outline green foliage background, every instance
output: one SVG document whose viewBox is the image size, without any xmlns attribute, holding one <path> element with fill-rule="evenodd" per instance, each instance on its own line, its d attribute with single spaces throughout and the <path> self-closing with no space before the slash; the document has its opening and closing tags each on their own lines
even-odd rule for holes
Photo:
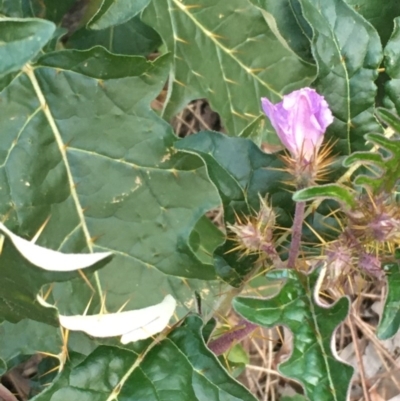
<svg viewBox="0 0 400 401">
<path fill-rule="evenodd" d="M 3 0 L 0 5 L 0 135 L 0 218 L 15 233 L 30 240 L 49 218 L 37 244 L 67 253 L 111 251 L 114 257 L 104 266 L 96 266 L 87 272 L 90 286 L 77 274 L 47 274 L 32 266 L 6 241 L 0 257 L 1 290 L 0 301 L 0 365 L 3 373 L 14 365 L 16 357 L 41 352 L 61 353 L 62 342 L 54 311 L 45 311 L 36 303 L 36 293 L 52 288 L 50 299 L 63 314 L 82 314 L 91 298 L 90 314 L 98 312 L 104 297 L 108 311 L 116 311 L 126 302 L 129 310 L 157 303 L 168 293 L 178 299 L 177 319 L 186 319 L 158 344 L 150 341 L 124 347 L 116 340 L 99 341 L 75 332 L 69 343 L 71 357 L 61 374 L 37 400 L 79 399 L 84 400 L 140 399 L 209 400 L 254 400 L 253 396 L 233 379 L 206 348 L 201 329 L 204 323 L 200 317 L 186 314 L 195 311 L 195 293 L 199 294 L 204 306 L 203 317 L 220 303 L 220 295 L 235 286 L 241 288 L 255 258 L 226 253 L 233 245 L 204 215 L 222 205 L 226 222 L 232 222 L 235 214 L 253 214 L 258 209 L 258 194 L 268 195 L 280 214 L 284 227 L 290 225 L 294 204 L 283 182 L 287 177 L 277 169 L 282 165 L 276 154 L 266 155 L 255 145 L 280 143 L 260 108 L 261 96 L 276 102 L 293 90 L 310 85 L 326 98 L 336 118 L 327 135 L 336 142 L 335 152 L 343 156 L 366 150 L 364 134 L 384 131 L 374 112 L 377 103 L 400 113 L 399 36 L 400 7 L 397 1 L 386 1 L 383 7 L 374 0 L 332 0 L 325 8 L 316 0 L 206 0 L 80 1 Z M 337 310 L 335 324 L 326 331 L 322 344 L 315 334 L 315 324 L 308 324 L 297 340 L 320 345 L 315 358 L 331 351 L 326 349 L 335 328 L 346 315 L 346 300 L 341 301 L 329 312 L 312 312 L 312 277 L 290 278 L 275 300 L 259 301 L 272 310 L 281 308 L 279 299 L 300 292 L 307 303 L 285 305 L 285 313 L 316 317 L 321 326 Z M 171 118 L 192 100 L 206 97 L 213 110 L 219 113 L 227 135 L 207 131 L 180 141 L 170 125 Z M 340 378 L 331 378 L 330 367 L 340 363 L 333 359 L 315 374 L 332 381 L 338 395 L 332 398 L 332 385 L 321 386 L 318 393 L 307 385 L 307 374 L 294 374 L 287 362 L 281 371 L 303 383 L 310 400 L 344 399 L 352 373 L 345 364 Z M 262 318 L 250 301 L 239 299 L 235 306 L 247 318 L 263 325 Z M 384 337 L 399 330 L 398 315 L 389 309 L 379 334 Z M 167 95 L 162 113 L 154 111 L 150 104 L 164 88 Z M 265 325 L 289 324 L 285 316 Z M 397 300 L 392 282 L 389 303 Z M 167 361 L 178 361 L 173 372 Z"/>
</svg>

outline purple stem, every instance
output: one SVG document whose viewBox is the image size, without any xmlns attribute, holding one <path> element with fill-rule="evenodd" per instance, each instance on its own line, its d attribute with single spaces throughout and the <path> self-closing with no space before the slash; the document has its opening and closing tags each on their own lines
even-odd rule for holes
<svg viewBox="0 0 400 401">
<path fill-rule="evenodd" d="M 231 348 L 232 345 L 239 342 L 245 338 L 260 326 L 247 321 L 246 319 L 241 319 L 236 327 L 235 327 L 229 332 L 222 335 L 218 338 L 208 343 L 208 348 L 217 356 L 222 354 Z"/>
<path fill-rule="evenodd" d="M 302 225 L 304 220 L 304 216 L 306 203 L 304 202 L 297 202 L 296 205 L 294 219 L 292 229 L 291 246 L 290 244 L 289 256 L 287 266 L 289 268 L 293 268 L 295 267 L 300 248 L 300 245 L 302 233 Z"/>
</svg>

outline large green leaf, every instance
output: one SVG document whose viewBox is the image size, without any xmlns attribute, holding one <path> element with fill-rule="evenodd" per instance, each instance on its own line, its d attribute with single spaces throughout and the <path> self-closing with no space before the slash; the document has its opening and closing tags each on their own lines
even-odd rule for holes
<svg viewBox="0 0 400 401">
<path fill-rule="evenodd" d="M 279 294 L 269 299 L 246 298 L 242 297 L 236 298 L 233 302 L 234 309 L 248 320 L 259 325 L 270 328 L 279 325 L 284 325 L 290 329 L 293 334 L 293 350 L 289 358 L 279 366 L 279 371 L 284 375 L 296 380 L 302 384 L 308 398 L 312 401 L 346 401 L 350 382 L 353 374 L 352 367 L 336 359 L 336 352 L 332 350 L 332 337 L 339 324 L 346 318 L 349 308 L 349 300 L 345 297 L 341 298 L 332 306 L 323 306 L 314 298 L 319 294 L 314 294 L 315 288 L 320 273 L 318 269 L 308 275 L 292 270 L 275 270 L 266 275 L 268 279 L 275 280 L 287 279 Z"/>
<path fill-rule="evenodd" d="M 381 340 L 387 339 L 395 335 L 400 330 L 400 310 L 399 306 L 400 294 L 400 267 L 398 263 L 394 263 L 386 266 L 387 275 L 386 276 L 388 285 L 387 294 L 382 314 L 382 316 L 377 329 L 377 335 Z"/>
<path fill-rule="evenodd" d="M 349 154 L 354 150 L 365 149 L 363 134 L 373 131 L 382 131 L 374 116 L 374 106 L 377 89 L 375 83 L 382 58 L 382 48 L 379 37 L 376 31 L 369 23 L 342 0 L 333 0 L 321 6 L 320 0 L 300 0 L 304 16 L 312 27 L 314 34 L 312 44 L 313 54 L 318 66 L 318 77 L 314 84 L 317 90 L 325 96 L 335 117 L 335 121 L 328 129 L 330 135 L 339 140 L 338 144 L 342 153 Z"/>
<path fill-rule="evenodd" d="M 77 400 L 86 401 L 127 400 L 144 401 L 156 400 L 165 401 L 169 400 L 180 401 L 255 401 L 254 397 L 240 384 L 230 377 L 220 364 L 217 359 L 207 348 L 202 337 L 202 320 L 196 316 L 189 316 L 181 326 L 177 328 L 165 339 L 160 342 L 154 342 L 140 355 L 128 350 L 115 347 L 100 346 L 81 362 L 76 364 L 70 363 L 66 368 L 56 379 L 53 385 L 32 400 L 37 401 Z"/>
<path fill-rule="evenodd" d="M 7 367 L 12 359 L 20 355 L 33 355 L 39 352 L 51 353 L 55 355 L 61 353 L 62 343 L 61 331 L 52 326 L 29 319 L 25 319 L 15 324 L 7 322 L 0 323 L 0 360 L 4 360 L 4 365 Z"/>
<path fill-rule="evenodd" d="M 55 30 L 54 24 L 43 20 L 33 19 L 2 19 L 0 22 L 0 78 L 8 74 L 16 71 L 23 67 L 26 63 L 38 54 L 41 49 L 48 41 Z"/>
<path fill-rule="evenodd" d="M 379 33 L 382 43 L 385 45 L 391 35 L 393 28 L 393 18 L 400 16 L 400 2 L 397 0 L 385 0 L 383 3 L 375 0 L 346 0 L 347 4 L 351 5 L 354 9 L 372 24 Z"/>
<path fill-rule="evenodd" d="M 10 17 L 18 18 L 29 17 L 34 17 L 46 19 L 58 24 L 62 19 L 63 17 L 76 2 L 76 0 L 65 0 L 61 1 L 47 0 L 3 0 L 0 4 L 0 13 Z"/>
<path fill-rule="evenodd" d="M 196 280 L 184 280 L 180 277 L 207 280 L 216 278 L 210 255 L 206 263 L 199 260 L 188 243 L 191 232 L 205 212 L 219 204 L 219 199 L 202 166 L 195 157 L 174 155 L 173 145 L 176 140 L 170 127 L 150 109 L 150 103 L 163 87 L 169 62 L 167 56 L 148 64 L 148 70 L 138 75 L 130 60 L 123 56 L 114 63 L 129 63 L 132 73 L 129 77 L 104 81 L 70 71 L 76 60 L 72 58 L 71 65 L 64 61 L 62 69 L 43 67 L 25 70 L 1 95 L 3 118 L 0 123 L 3 138 L 0 145 L 1 166 L 0 173 L 0 212 L 10 228 L 18 227 L 18 233 L 31 237 L 46 220 L 50 219 L 39 239 L 39 243 L 46 247 L 71 252 L 111 250 L 116 258 L 97 276 L 93 287 L 107 292 L 107 305 L 115 311 L 130 298 L 129 310 L 158 303 L 168 292 L 182 302 L 192 299 L 195 288 L 200 292 L 207 284 Z M 54 299 L 65 314 L 82 313 L 91 296 L 91 290 L 83 280 L 78 279 L 63 285 L 55 285 Z M 144 61 L 136 58 L 141 67 Z M 88 52 L 88 59 L 92 58 L 92 52 Z"/>
<path fill-rule="evenodd" d="M 303 16 L 299 0 L 283 0 L 279 1 L 269 0 L 250 0 L 253 4 L 259 8 L 272 31 L 289 47 L 301 58 L 308 62 L 315 63 L 311 51 L 312 30 L 310 26 Z"/>
<path fill-rule="evenodd" d="M 284 189 L 284 182 L 288 177 L 280 168 L 282 164 L 276 156 L 265 154 L 250 140 L 243 138 L 234 138 L 215 132 L 204 131 L 195 135 L 190 136 L 176 143 L 175 147 L 179 150 L 198 155 L 203 161 L 206 166 L 210 178 L 217 188 L 224 206 L 224 217 L 226 223 L 234 223 L 235 215 L 245 220 L 244 216 L 250 216 L 259 210 L 260 202 L 259 195 L 264 196 L 268 194 L 270 200 L 283 220 L 285 216 L 290 222 L 289 212 L 293 205 L 289 192 Z M 258 256 L 244 257 L 240 252 L 230 252 L 235 245 L 229 240 L 215 252 L 215 264 L 218 274 L 226 281 L 235 286 L 242 284 L 243 277 L 247 275 L 253 268 L 253 263 Z"/>
<path fill-rule="evenodd" d="M 128 21 L 139 13 L 149 4 L 150 0 L 104 0 L 99 10 L 91 20 L 88 26 L 92 29 L 105 29 L 115 25 L 119 25 Z"/>
<path fill-rule="evenodd" d="M 80 29 L 71 36 L 66 44 L 67 48 L 74 48 L 84 50 L 98 45 L 104 47 L 110 51 L 117 54 L 138 55 L 146 55 L 157 50 L 161 43 L 159 35 L 149 26 L 143 23 L 138 15 L 132 18 L 128 21 L 120 25 L 100 30 L 92 30 L 85 28 Z"/>
<path fill-rule="evenodd" d="M 354 180 L 355 185 L 363 185 L 377 193 L 384 192 L 388 194 L 394 190 L 400 177 L 400 141 L 395 137 L 390 139 L 380 134 L 371 133 L 365 135 L 366 140 L 378 147 L 379 151 L 373 152 L 356 152 L 346 158 L 343 163 L 344 167 L 349 167 L 353 164 L 360 166 L 367 166 L 368 168 L 365 174 L 358 175 Z M 385 109 L 380 108 L 375 112 L 381 120 L 395 130 L 400 130 L 400 118 L 389 111 Z"/>
<path fill-rule="evenodd" d="M 196 2 L 173 0 L 153 0 L 143 13 L 144 21 L 153 26 L 161 35 L 169 51 L 173 52 L 174 58 L 170 73 L 171 82 L 167 105 L 164 114 L 166 118 L 170 118 L 193 99 L 205 97 L 209 100 L 212 108 L 220 114 L 229 135 L 239 135 L 246 126 L 261 114 L 260 97 L 266 96 L 275 101 L 279 100 L 282 94 L 297 88 L 309 85 L 315 76 L 315 67 L 302 61 L 274 36 L 259 11 L 246 0 L 200 0 Z"/>
<path fill-rule="evenodd" d="M 352 193 L 345 187 L 341 186 L 338 184 L 327 184 L 311 187 L 306 188 L 298 191 L 293 195 L 293 199 L 298 202 L 303 201 L 308 201 L 316 199 L 333 199 L 338 201 L 350 208 L 356 207 L 356 202 L 354 198 L 354 193 Z"/>
<path fill-rule="evenodd" d="M 36 300 L 37 295 L 44 284 L 60 279 L 70 279 L 75 276 L 70 274 L 64 275 L 59 275 L 45 271 L 32 264 L 21 255 L 10 240 L 6 239 L 2 247 L 0 258 L 0 274 L 2 278 L 2 286 L 0 298 L 0 321 L 5 320 L 15 323 L 25 318 L 29 318 L 52 325 L 58 325 L 56 310 L 42 307 Z"/>
<path fill-rule="evenodd" d="M 386 106 L 395 108 L 400 115 L 400 17 L 397 17 L 394 21 L 394 30 L 384 50 L 384 61 L 386 72 L 391 79 L 391 80 L 386 83 L 385 90 L 386 97 L 384 100 Z"/>
<path fill-rule="evenodd" d="M 121 56 L 110 53 L 101 46 L 96 46 L 87 51 L 77 50 L 67 50 L 50 53 L 43 56 L 37 61 L 37 65 L 58 68 L 63 68 L 88 76 L 99 79 L 116 79 L 134 75 L 139 76 L 145 73 L 149 67 L 148 61 L 142 57 Z"/>
<path fill-rule="evenodd" d="M 58 326 L 58 321 L 55 310 L 43 307 L 36 299 L 37 295 L 44 284 L 56 281 L 64 281 L 80 276 L 76 273 L 63 271 L 52 272 L 47 269 L 58 269 L 62 264 L 68 268 L 74 268 L 70 259 L 58 252 L 57 257 L 34 245 L 32 246 L 36 248 L 27 252 L 26 247 L 22 255 L 23 248 L 17 241 L 25 241 L 20 238 L 16 239 L 2 238 L 0 260 L 0 274 L 2 278 L 3 285 L 0 297 L 0 321 L 5 320 L 14 323 L 26 318 Z M 104 259 L 107 254 L 103 255 L 96 255 L 101 258 L 94 258 L 89 264 L 85 263 L 85 266 L 93 266 L 100 267 L 110 260 Z M 103 261 L 95 265 L 95 262 L 103 259 Z M 88 273 L 94 271 L 91 267 Z M 82 255 L 83 259 L 89 255 Z M 88 256 L 91 260 L 93 255 Z M 31 245 L 27 240 L 26 244 Z"/>
</svg>

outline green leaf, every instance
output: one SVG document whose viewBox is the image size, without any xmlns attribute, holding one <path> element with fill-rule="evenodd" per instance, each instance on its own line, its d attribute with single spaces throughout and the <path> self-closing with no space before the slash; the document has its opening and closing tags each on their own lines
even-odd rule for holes
<svg viewBox="0 0 400 401">
<path fill-rule="evenodd" d="M 331 349 L 332 337 L 339 324 L 346 318 L 349 308 L 349 300 L 345 297 L 341 298 L 332 306 L 321 305 L 319 301 L 314 298 L 314 292 L 320 271 L 316 270 L 308 275 L 292 270 L 276 270 L 266 275 L 271 279 L 279 280 L 286 279 L 286 282 L 278 295 L 270 299 L 262 299 L 238 297 L 233 302 L 233 306 L 238 313 L 251 322 L 270 328 L 279 325 L 284 325 L 290 329 L 293 334 L 293 350 L 289 359 L 279 365 L 279 370 L 282 374 L 299 382 L 303 385 L 307 397 L 312 401 L 341 401 L 347 399 L 348 389 L 353 373 L 352 367 L 336 359 L 335 352 Z"/>
<path fill-rule="evenodd" d="M 380 120 L 391 127 L 395 131 L 400 134 L 400 117 L 394 113 L 386 109 L 382 108 L 378 108 L 377 110 L 376 108 L 376 114 Z"/>
<path fill-rule="evenodd" d="M 282 164 L 275 155 L 269 155 L 264 153 L 250 140 L 243 138 L 232 138 L 217 132 L 203 131 L 197 134 L 187 137 L 175 143 L 175 148 L 181 151 L 198 155 L 203 161 L 207 167 L 210 178 L 217 188 L 224 205 L 224 216 L 226 222 L 235 222 L 235 213 L 241 212 L 251 213 L 259 208 L 259 195 L 269 194 L 274 202 L 274 200 L 284 208 L 283 202 L 290 203 L 290 196 L 285 196 L 285 191 L 282 187 L 282 183 L 288 176 L 278 169 Z"/>
<path fill-rule="evenodd" d="M 128 21 L 139 13 L 149 4 L 150 0 L 104 0 L 100 8 L 89 23 L 89 28 L 99 30 L 109 28 L 115 25 L 119 25 Z"/>
<path fill-rule="evenodd" d="M 298 191 L 293 195 L 293 199 L 298 202 L 312 200 L 320 198 L 327 199 L 333 199 L 345 204 L 349 207 L 352 208 L 356 206 L 356 201 L 354 195 L 346 188 L 337 184 L 327 184 L 318 186 L 306 188 Z"/>
<path fill-rule="evenodd" d="M 364 137 L 380 149 L 374 153 L 366 152 L 357 152 L 347 157 L 344 161 L 344 166 L 348 167 L 356 163 L 360 166 L 367 166 L 369 167 L 366 173 L 358 176 L 354 179 L 354 184 L 365 186 L 371 189 L 376 193 L 383 191 L 390 194 L 395 187 L 400 177 L 400 142 L 398 138 L 389 139 L 382 135 L 378 134 L 368 134 Z M 378 109 L 377 114 L 384 122 L 390 125 L 400 127 L 400 119 L 385 109 Z"/>
<path fill-rule="evenodd" d="M 167 47 L 174 57 L 170 72 L 171 82 L 167 104 L 164 113 L 165 118 L 171 118 L 191 100 L 204 97 L 208 99 L 213 110 L 219 113 L 227 130 L 230 135 L 239 135 L 244 128 L 261 114 L 260 97 L 265 96 L 277 102 L 282 94 L 310 84 L 316 75 L 315 67 L 302 61 L 276 38 L 257 9 L 246 0 L 200 0 L 195 3 L 186 1 L 172 0 L 153 0 L 143 13 L 143 19 L 160 33 Z"/>
<path fill-rule="evenodd" d="M 7 322 L 0 323 L 0 357 L 6 365 L 15 357 L 21 355 L 33 355 L 41 351 L 58 355 L 61 351 L 63 342 L 61 335 L 61 331 L 53 326 L 35 321 L 28 318 L 14 324 Z"/>
<path fill-rule="evenodd" d="M 0 13 L 13 18 L 18 18 L 35 17 L 49 20 L 55 23 L 60 23 L 63 17 L 77 1 L 75 0 L 65 0 L 61 1 L 47 0 L 2 0 L 0 7 Z"/>
<path fill-rule="evenodd" d="M 84 50 L 89 49 L 95 46 L 102 46 L 111 52 L 116 54 L 135 55 L 147 55 L 157 50 L 161 43 L 160 35 L 149 26 L 143 23 L 138 15 L 123 24 L 100 30 L 92 30 L 85 28 L 80 29 L 71 36 L 66 43 L 66 47 Z"/>
<path fill-rule="evenodd" d="M 41 66 L 66 69 L 72 71 L 100 80 L 105 79 L 114 79 L 123 78 L 129 76 L 139 76 L 145 73 L 151 66 L 151 62 L 140 56 L 135 57 L 129 56 L 122 56 L 113 54 L 101 46 L 97 46 L 85 51 L 77 50 L 67 50 L 50 53 L 40 57 L 36 63 L 36 66 Z"/>
<path fill-rule="evenodd" d="M 382 42 L 385 45 L 392 33 L 393 27 L 393 19 L 398 16 L 400 16 L 400 3 L 396 0 L 387 0 L 383 2 L 378 2 L 374 0 L 346 0 L 346 3 L 353 7 L 355 11 L 359 13 L 375 27 L 379 34 Z"/>
<path fill-rule="evenodd" d="M 132 76 L 118 79 L 100 80 L 62 69 L 39 67 L 19 76 L 1 95 L 3 118 L 0 122 L 0 129 L 3 134 L 0 152 L 0 214 L 10 228 L 19 227 L 19 233 L 31 238 L 50 216 L 49 221 L 37 242 L 46 247 L 71 252 L 111 250 L 115 255 L 113 261 L 92 279 L 92 287 L 101 295 L 107 294 L 106 303 L 110 311 L 116 311 L 129 299 L 128 309 L 136 309 L 160 302 L 164 295 L 171 294 L 181 303 L 192 300 L 195 289 L 204 296 L 204 289 L 212 296 L 212 285 L 196 279 L 211 280 L 216 277 L 214 267 L 199 260 L 189 243 L 191 232 L 205 212 L 219 205 L 220 200 L 205 171 L 196 158 L 186 155 L 174 155 L 173 145 L 176 139 L 170 127 L 150 109 L 150 103 L 163 87 L 169 62 L 168 56 L 148 64 L 148 69 L 142 75 L 135 75 L 138 69 L 132 67 L 136 60 L 142 67 L 143 61 L 122 57 L 115 62 L 131 65 Z M 82 314 L 94 292 L 81 278 L 67 283 L 55 285 L 53 298 L 63 314 Z M 101 300 L 96 296 L 92 308 L 96 308 Z M 186 311 L 182 307 L 178 312 L 181 316 Z"/>
<path fill-rule="evenodd" d="M 224 354 L 219 356 L 218 360 L 219 359 L 221 363 L 226 369 L 232 377 L 237 378 L 240 374 L 244 372 L 246 365 L 250 362 L 249 357 L 247 353 L 244 349 L 241 344 L 234 344 L 229 350 L 229 351 Z"/>
<path fill-rule="evenodd" d="M 23 8 L 23 0 L 3 0 L 1 4 L 0 5 L 0 13 L 8 17 L 15 18 L 20 18 L 24 17 Z"/>
<path fill-rule="evenodd" d="M 398 263 L 393 263 L 385 266 L 386 276 L 388 286 L 386 298 L 382 315 L 377 331 L 377 335 L 379 339 L 384 340 L 393 336 L 400 330 L 400 267 Z"/>
<path fill-rule="evenodd" d="M 51 37 L 55 29 L 55 25 L 47 21 L 34 19 L 2 19 L 0 22 L 0 77 L 4 77 L 5 75 L 18 70 L 35 57 Z"/>
<path fill-rule="evenodd" d="M 394 30 L 384 50 L 384 60 L 385 72 L 391 79 L 385 84 L 385 90 L 386 98 L 384 99 L 385 103 L 388 107 L 393 105 L 398 113 L 400 113 L 400 49 L 399 51 L 400 43 L 400 16 L 394 19 Z"/>
<path fill-rule="evenodd" d="M 109 399 L 144 401 L 154 400 L 195 401 L 255 401 L 254 397 L 240 384 L 230 377 L 220 364 L 217 359 L 207 348 L 202 337 L 202 320 L 196 316 L 190 316 L 165 339 L 160 342 L 154 342 L 139 356 L 134 352 L 116 347 L 101 346 L 81 362 L 74 366 L 70 364 L 58 377 L 52 386 L 33 399 L 33 401 L 49 401 L 78 399 L 84 401 L 101 401 Z M 170 368 L 173 360 L 173 369 Z"/>
<path fill-rule="evenodd" d="M 264 131 L 265 133 L 266 120 L 264 115 L 260 115 L 249 124 L 239 135 L 243 138 L 247 138 L 251 139 L 260 147 L 262 143 L 264 138 L 263 137 Z"/>
<path fill-rule="evenodd" d="M 190 236 L 190 244 L 191 248 L 198 258 L 201 261 L 206 264 L 213 264 L 212 256 L 215 249 L 225 241 L 225 235 L 217 228 L 215 224 L 210 221 L 211 220 L 204 215 L 197 223 L 192 232 Z"/>
<path fill-rule="evenodd" d="M 292 206 L 289 193 L 285 191 L 283 183 L 287 178 L 286 174 L 278 169 L 282 165 L 275 155 L 269 155 L 264 153 L 250 140 L 243 138 L 232 138 L 217 132 L 204 131 L 195 135 L 189 136 L 175 144 L 176 149 L 197 155 L 201 158 L 207 167 L 208 175 L 217 188 L 223 203 L 225 223 L 234 223 L 236 214 L 241 218 L 254 214 L 259 208 L 260 204 L 259 195 L 264 196 L 268 194 L 270 200 L 278 209 L 278 213 L 281 217 L 289 219 L 288 212 Z M 229 239 L 223 246 L 217 249 L 214 256 L 216 269 L 221 278 L 234 286 L 240 286 L 244 277 L 254 268 L 253 263 L 257 256 L 245 257 L 239 252 L 230 252 L 235 244 Z"/>
<path fill-rule="evenodd" d="M 302 59 L 307 62 L 314 64 L 315 62 L 312 55 L 311 50 L 312 30 L 310 26 L 303 16 L 299 0 L 283 0 L 279 1 L 269 0 L 249 0 L 260 9 L 270 28 L 274 33 L 285 45 L 289 47 Z"/>
<path fill-rule="evenodd" d="M 342 0 L 332 0 L 322 7 L 319 0 L 300 0 L 304 16 L 312 27 L 314 34 L 312 44 L 313 54 L 319 68 L 318 77 L 313 85 L 326 99 L 335 117 L 335 121 L 328 129 L 329 135 L 337 139 L 340 152 L 344 154 L 350 154 L 355 150 L 365 150 L 364 134 L 373 131 L 378 132 L 382 130 L 374 116 L 374 106 L 377 89 L 374 82 L 378 76 L 378 71 L 382 58 L 382 48 L 379 37 L 376 31 L 369 23 Z"/>
<path fill-rule="evenodd" d="M 0 300 L 0 320 L 6 320 L 10 322 L 15 323 L 27 318 L 55 326 L 58 326 L 58 320 L 56 310 L 51 308 L 46 308 L 39 304 L 36 299 L 37 295 L 44 284 L 59 281 L 64 281 L 79 277 L 78 272 L 51 272 L 44 270 L 28 261 L 18 250 L 10 239 L 2 237 L 4 241 L 1 252 L 0 259 L 0 274 L 6 285 L 3 285 Z M 94 265 L 98 268 L 105 264 L 107 260 Z M 89 270 L 93 273 L 93 267 Z"/>
<path fill-rule="evenodd" d="M 227 355 L 227 359 L 231 362 L 237 364 L 242 364 L 246 365 L 246 364 L 250 363 L 249 355 L 247 353 L 244 349 L 241 344 L 236 344 L 228 351 Z"/>
<path fill-rule="evenodd" d="M 5 372 L 6 374 L 7 368 L 7 366 L 5 361 L 1 359 L 0 360 L 0 376 L 2 376 Z"/>
</svg>

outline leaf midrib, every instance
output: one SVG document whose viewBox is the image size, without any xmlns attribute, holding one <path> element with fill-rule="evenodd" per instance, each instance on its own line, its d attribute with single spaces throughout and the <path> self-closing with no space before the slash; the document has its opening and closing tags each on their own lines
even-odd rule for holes
<svg viewBox="0 0 400 401">
<path fill-rule="evenodd" d="M 282 98 L 281 94 L 275 90 L 266 82 L 253 73 L 251 68 L 243 64 L 243 62 L 238 59 L 231 50 L 223 45 L 214 37 L 212 32 L 205 28 L 187 9 L 185 5 L 176 0 L 168 0 L 170 13 L 172 13 L 171 1 L 192 21 L 201 32 L 213 42 L 217 49 L 221 50 L 237 63 L 243 70 L 255 80 L 259 82 L 263 86 L 267 88 L 272 93 L 280 98 Z M 174 32 L 176 27 L 173 27 Z"/>
<path fill-rule="evenodd" d="M 28 64 L 22 69 L 29 79 L 32 85 L 39 102 L 41 108 L 51 129 L 60 152 L 66 171 L 71 194 L 85 239 L 86 244 L 90 252 L 93 253 L 93 247 L 89 230 L 87 226 L 83 211 L 77 192 L 70 166 L 67 158 L 66 147 L 62 139 L 62 137 L 54 118 L 49 107 L 44 94 L 41 89 L 33 68 Z M 102 292 L 101 285 L 98 273 L 96 271 L 94 274 L 99 295 L 102 296 Z"/>
</svg>

